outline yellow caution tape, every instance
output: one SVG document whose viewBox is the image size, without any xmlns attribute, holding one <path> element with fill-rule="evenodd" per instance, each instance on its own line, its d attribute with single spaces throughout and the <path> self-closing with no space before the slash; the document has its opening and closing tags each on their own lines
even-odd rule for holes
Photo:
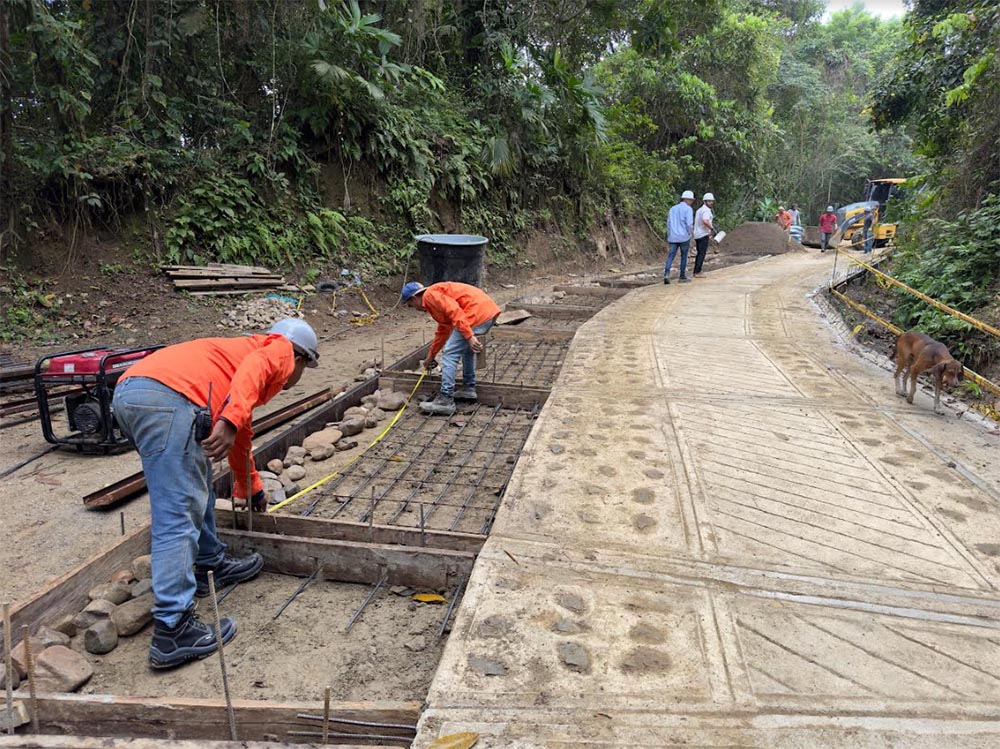
<svg viewBox="0 0 1000 749">
<path fill-rule="evenodd" d="M 366 447 L 346 464 L 343 468 L 328 475 L 283 501 L 268 508 L 267 512 L 271 513 L 302 497 L 333 479 L 347 469 L 361 458 L 372 448 L 384 439 L 388 432 L 392 429 L 402 416 L 414 395 L 427 374 L 427 370 L 422 370 L 418 379 L 401 408 L 397 411 L 392 419 L 382 432 Z"/>
</svg>

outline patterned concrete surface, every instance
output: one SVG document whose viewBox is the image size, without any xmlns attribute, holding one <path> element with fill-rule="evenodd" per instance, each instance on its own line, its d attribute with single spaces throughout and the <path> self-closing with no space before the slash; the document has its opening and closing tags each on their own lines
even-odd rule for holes
<svg viewBox="0 0 1000 749">
<path fill-rule="evenodd" d="M 797 253 L 720 271 L 692 284 L 642 288 L 607 309 L 579 330 L 556 386 L 521 457 L 492 535 L 477 565 L 428 699 L 417 747 L 445 734 L 472 729 L 482 734 L 478 747 L 743 747 L 995 747 L 1000 745 L 1000 585 L 1000 470 L 992 456 L 998 439 L 967 420 L 933 415 L 926 394 L 912 407 L 894 395 L 891 376 L 848 350 L 809 295 L 829 274 L 829 257 Z"/>
</svg>

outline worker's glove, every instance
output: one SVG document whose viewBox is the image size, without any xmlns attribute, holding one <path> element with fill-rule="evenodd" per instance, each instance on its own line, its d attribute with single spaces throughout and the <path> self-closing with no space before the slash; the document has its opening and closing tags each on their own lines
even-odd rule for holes
<svg viewBox="0 0 1000 749">
<path fill-rule="evenodd" d="M 430 372 L 438 366 L 438 363 L 436 359 L 431 359 L 423 361 L 423 367 L 424 371 Z"/>
<path fill-rule="evenodd" d="M 263 489 L 254 494 L 251 499 L 251 505 L 254 512 L 264 512 L 267 508 L 267 496 L 265 490 Z"/>
</svg>

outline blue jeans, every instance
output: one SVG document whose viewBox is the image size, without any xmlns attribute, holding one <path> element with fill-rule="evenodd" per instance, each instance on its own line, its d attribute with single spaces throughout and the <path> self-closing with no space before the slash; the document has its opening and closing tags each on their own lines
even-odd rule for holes
<svg viewBox="0 0 1000 749">
<path fill-rule="evenodd" d="M 864 253 L 871 253 L 873 248 L 874 238 L 874 234 L 870 233 L 866 235 L 864 246 Z"/>
<path fill-rule="evenodd" d="M 474 388 L 476 384 L 476 355 L 458 329 L 453 329 L 442 351 L 441 358 L 441 372 L 442 380 L 439 394 L 443 397 L 453 397 L 455 389 L 458 363 L 461 358 L 463 366 L 463 388 Z M 477 336 L 485 334 L 494 324 L 495 319 L 491 319 L 472 328 L 473 333 Z"/>
<path fill-rule="evenodd" d="M 183 613 L 193 605 L 196 586 L 193 565 L 212 569 L 223 560 L 226 547 L 217 537 L 214 510 L 215 500 L 210 464 L 194 434 L 197 406 L 179 393 L 152 379 L 137 377 L 127 379 L 115 388 L 113 406 L 115 417 L 122 431 L 135 446 L 140 456 L 150 496 L 152 527 L 152 578 L 154 599 L 153 614 L 163 625 L 172 628 L 176 626 Z"/>
<path fill-rule="evenodd" d="M 669 242 L 669 252 L 664 269 L 664 278 L 669 277 L 670 271 L 678 249 L 681 253 L 681 258 L 679 270 L 679 276 L 682 278 L 686 277 L 686 270 L 690 240 L 682 242 Z"/>
</svg>

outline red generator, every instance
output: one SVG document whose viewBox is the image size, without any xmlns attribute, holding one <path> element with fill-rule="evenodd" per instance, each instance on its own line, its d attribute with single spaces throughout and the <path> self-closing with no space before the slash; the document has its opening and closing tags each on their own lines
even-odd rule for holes
<svg viewBox="0 0 1000 749">
<path fill-rule="evenodd" d="M 66 352 L 40 358 L 35 365 L 34 382 L 43 434 L 48 442 L 58 445 L 74 445 L 80 451 L 95 451 L 107 453 L 116 448 L 127 447 L 129 443 L 119 430 L 113 416 L 111 405 L 115 385 L 125 369 L 163 346 L 153 346 L 139 349 L 97 348 Z M 58 436 L 53 429 L 50 401 L 61 396 L 64 400 L 69 432 Z"/>
</svg>

